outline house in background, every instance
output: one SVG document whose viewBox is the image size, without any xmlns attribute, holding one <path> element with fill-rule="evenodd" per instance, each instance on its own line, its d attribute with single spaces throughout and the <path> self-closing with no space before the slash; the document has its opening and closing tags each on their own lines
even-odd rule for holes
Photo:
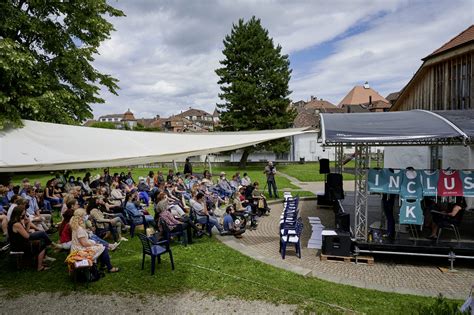
<svg viewBox="0 0 474 315">
<path fill-rule="evenodd" d="M 133 113 L 132 113 L 129 108 L 125 113 L 121 114 L 112 114 L 100 116 L 97 121 L 93 120 L 88 121 L 83 125 L 88 126 L 89 126 L 95 123 L 96 122 L 106 122 L 113 123 L 117 129 L 124 129 L 124 127 L 125 123 L 128 127 L 128 128 L 132 129 L 137 125 L 137 121 L 135 118 Z"/>
<path fill-rule="evenodd" d="M 185 118 L 186 120 L 191 121 L 191 122 L 202 130 L 209 131 L 213 131 L 215 126 L 215 117 L 209 113 L 203 110 L 191 108 L 191 106 L 189 109 L 179 114 L 175 115 L 175 117 L 181 118 Z"/>
<path fill-rule="evenodd" d="M 391 106 L 390 102 L 379 94 L 378 92 L 371 88 L 367 81 L 363 86 L 356 86 L 350 90 L 348 94 L 342 99 L 338 105 L 338 107 L 344 110 L 344 112 L 350 113 L 353 112 L 381 112 L 388 111 Z"/>
<path fill-rule="evenodd" d="M 390 105 L 393 106 L 397 100 L 400 94 L 400 92 L 395 92 L 391 93 L 385 97 L 388 102 L 389 100 Z"/>
<path fill-rule="evenodd" d="M 474 110 L 474 79 L 473 75 L 474 59 L 474 25 L 472 25 L 423 59 L 423 63 L 412 78 L 402 90 L 391 111 L 400 111 L 418 109 L 434 111 L 439 110 Z M 402 167 L 411 166 L 421 169 L 451 168 L 456 169 L 474 169 L 474 146 L 465 146 L 402 147 L 396 148 L 387 148 L 384 160 L 386 167 Z"/>
<path fill-rule="evenodd" d="M 342 113 L 343 109 L 339 108 L 328 101 L 311 96 L 310 101 L 307 102 L 301 101 L 291 104 L 297 110 L 297 115 L 292 126 L 296 128 L 306 127 L 310 127 L 316 130 L 320 128 L 320 113 Z M 329 148 L 323 149 L 320 143 L 318 143 L 318 135 L 316 131 L 313 133 L 308 133 L 294 136 L 291 138 L 290 161 L 298 161 L 302 160 L 307 161 L 317 161 L 322 158 L 328 158 L 334 161 L 334 148 Z"/>
</svg>

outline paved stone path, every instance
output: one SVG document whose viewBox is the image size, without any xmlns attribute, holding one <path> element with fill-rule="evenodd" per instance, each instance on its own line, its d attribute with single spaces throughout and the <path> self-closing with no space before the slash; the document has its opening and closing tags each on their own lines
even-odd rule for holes
<svg viewBox="0 0 474 315">
<path fill-rule="evenodd" d="M 290 180 L 291 184 L 292 184 L 301 188 L 299 189 L 283 189 L 284 191 L 288 190 L 289 191 L 296 191 L 300 190 L 309 191 L 315 194 L 315 195 L 319 192 L 324 192 L 324 182 L 320 181 L 321 182 L 302 182 L 300 181 L 296 178 L 286 174 L 285 173 L 277 172 L 277 175 L 284 177 L 285 177 Z M 353 191 L 354 189 L 354 180 L 349 180 L 351 181 L 344 181 L 343 186 L 344 184 L 344 189 L 347 191 Z"/>
<path fill-rule="evenodd" d="M 219 237 L 225 244 L 245 254 L 267 263 L 307 276 L 313 276 L 329 281 L 361 287 L 385 291 L 430 296 L 436 296 L 440 293 L 449 298 L 465 299 L 474 280 L 474 269 L 468 263 L 456 262 L 457 272 L 441 272 L 438 267 L 447 267 L 448 263 L 447 259 L 440 259 L 433 261 L 412 258 L 398 257 L 386 258 L 375 256 L 375 265 L 358 264 L 329 261 L 320 261 L 316 249 L 307 249 L 307 243 L 311 233 L 311 229 L 307 217 L 312 216 L 320 217 L 323 225 L 327 228 L 333 228 L 334 222 L 334 216 L 332 210 L 317 207 L 315 200 L 305 200 L 300 202 L 301 212 L 305 225 L 302 238 L 302 259 L 297 259 L 293 248 L 288 247 L 286 259 L 282 260 L 279 251 L 278 228 L 282 205 L 279 203 L 272 205 L 272 210 L 270 216 L 260 218 L 258 230 L 246 232 L 243 238 L 238 240 L 230 237 Z"/>
</svg>

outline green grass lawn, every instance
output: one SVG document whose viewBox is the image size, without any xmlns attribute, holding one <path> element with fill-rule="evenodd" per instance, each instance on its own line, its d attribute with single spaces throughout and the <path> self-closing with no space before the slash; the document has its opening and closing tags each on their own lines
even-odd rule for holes
<svg viewBox="0 0 474 315">
<path fill-rule="evenodd" d="M 139 297 L 149 294 L 163 295 L 183 292 L 193 290 L 207 293 L 219 297 L 232 296 L 247 300 L 261 300 L 277 303 L 297 304 L 303 312 L 340 313 L 338 309 L 320 302 L 335 304 L 348 309 L 369 314 L 405 314 L 432 303 L 434 299 L 430 298 L 381 292 L 336 284 L 310 277 L 305 277 L 273 267 L 247 257 L 215 240 L 205 237 L 186 247 L 174 242 L 172 246 L 176 269 L 171 271 L 168 257 L 164 257 L 154 276 L 150 276 L 150 262 L 149 257 L 145 265 L 145 270 L 141 271 L 141 245 L 137 236 L 127 242 L 123 242 L 118 250 L 111 254 L 113 265 L 122 268 L 118 274 L 107 274 L 105 278 L 91 284 L 88 289 L 83 285 L 78 285 L 78 291 L 96 294 L 105 294 L 109 293 L 130 294 Z M 20 296 L 26 293 L 49 292 L 59 292 L 65 295 L 73 290 L 72 282 L 67 273 L 64 261 L 66 253 L 52 254 L 57 259 L 51 270 L 39 273 L 32 270 L 16 271 L 7 257 L 0 258 L 0 287 L 8 292 L 8 296 Z"/>
<path fill-rule="evenodd" d="M 305 182 L 309 182 L 324 181 L 325 179 L 324 174 L 319 174 L 319 162 L 313 163 L 297 164 L 281 165 L 277 166 L 277 170 L 288 175 L 296 178 L 300 181 Z M 347 173 L 343 173 L 343 180 L 354 180 L 354 175 Z M 333 167 L 333 165 L 330 166 Z"/>
<path fill-rule="evenodd" d="M 261 184 L 262 188 L 265 184 L 266 178 L 263 172 L 263 167 L 250 166 L 246 169 L 242 170 L 237 167 L 227 166 L 221 166 L 217 167 L 212 167 L 213 180 L 217 182 L 220 172 L 225 171 L 228 179 L 231 180 L 232 175 L 239 171 L 242 177 L 243 173 L 247 172 L 252 181 L 257 181 Z M 26 177 L 30 179 L 30 182 L 39 181 L 44 185 L 47 180 L 54 177 L 54 172 L 49 173 L 18 173 L 14 175 L 13 180 L 15 184 L 20 184 L 21 180 Z M 151 169 L 155 174 L 159 171 L 162 171 L 165 177 L 168 173 L 169 168 L 131 168 L 131 170 L 135 180 L 140 176 L 146 177 Z M 86 172 L 89 171 L 92 175 L 101 174 L 103 173 L 103 169 L 88 169 L 90 170 L 77 171 L 73 171 L 72 175 L 76 177 L 79 176 L 83 178 Z M 291 184 L 289 180 L 283 177 L 277 177 L 277 184 L 279 188 L 299 188 Z M 127 173 L 129 168 L 123 167 L 121 168 L 110 168 L 110 174 L 123 172 Z M 198 165 L 193 168 L 193 172 L 202 174 L 205 168 Z"/>
</svg>

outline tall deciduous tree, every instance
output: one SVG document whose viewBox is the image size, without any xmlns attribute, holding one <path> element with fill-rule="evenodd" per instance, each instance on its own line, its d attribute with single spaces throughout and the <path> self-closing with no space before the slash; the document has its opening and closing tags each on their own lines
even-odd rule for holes
<svg viewBox="0 0 474 315">
<path fill-rule="evenodd" d="M 118 80 L 106 74 L 101 73 L 91 65 L 100 43 L 110 36 L 113 26 L 104 16 L 124 16 L 123 12 L 112 7 L 104 0 L 9 0 L 0 2 L 0 130 L 8 123 L 20 127 L 22 118 L 27 119 L 73 124 L 93 116 L 90 104 L 105 102 L 98 95 L 101 86 L 116 94 Z"/>
<path fill-rule="evenodd" d="M 266 29 L 262 27 L 260 20 L 253 17 L 247 23 L 242 19 L 233 25 L 230 35 L 225 36 L 223 54 L 226 58 L 220 62 L 222 67 L 216 70 L 219 80 L 221 92 L 218 96 L 225 102 L 216 105 L 221 109 L 221 126 L 223 130 L 233 131 L 290 128 L 296 113 L 289 109 L 290 100 L 289 96 L 291 92 L 288 86 L 291 72 L 287 55 L 282 55 L 280 45 L 275 46 Z M 286 152 L 290 146 L 286 139 L 266 143 L 257 147 L 261 149 L 268 149 L 278 152 Z M 240 162 L 243 167 L 252 148 L 245 148 Z"/>
</svg>

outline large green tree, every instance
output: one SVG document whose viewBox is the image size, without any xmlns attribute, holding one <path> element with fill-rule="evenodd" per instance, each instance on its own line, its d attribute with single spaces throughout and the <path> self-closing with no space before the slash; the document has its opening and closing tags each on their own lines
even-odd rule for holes
<svg viewBox="0 0 474 315">
<path fill-rule="evenodd" d="M 7 124 L 21 126 L 20 118 L 27 119 L 72 124 L 80 122 L 93 116 L 90 104 L 105 102 L 99 96 L 100 88 L 104 87 L 114 94 L 118 88 L 116 79 L 106 74 L 101 73 L 91 64 L 101 42 L 108 38 L 114 29 L 112 24 L 106 20 L 105 16 L 124 16 L 123 12 L 107 4 L 106 0 L 6 0 L 0 2 L 0 130 Z"/>
<path fill-rule="evenodd" d="M 223 53 L 225 59 L 220 62 L 222 67 L 216 70 L 219 80 L 221 92 L 218 97 L 225 102 L 217 105 L 221 112 L 221 129 L 228 131 L 255 130 L 287 128 L 291 126 L 296 113 L 289 108 L 290 101 L 289 96 L 291 92 L 288 86 L 291 73 L 288 56 L 282 54 L 280 45 L 275 46 L 266 29 L 262 27 L 260 20 L 253 17 L 246 22 L 242 18 L 233 26 L 230 34 L 225 37 Z M 256 149 L 265 149 L 283 153 L 289 149 L 289 142 L 285 139 L 260 144 Z M 245 148 L 240 164 L 244 166 L 250 153 L 253 148 Z"/>
</svg>

